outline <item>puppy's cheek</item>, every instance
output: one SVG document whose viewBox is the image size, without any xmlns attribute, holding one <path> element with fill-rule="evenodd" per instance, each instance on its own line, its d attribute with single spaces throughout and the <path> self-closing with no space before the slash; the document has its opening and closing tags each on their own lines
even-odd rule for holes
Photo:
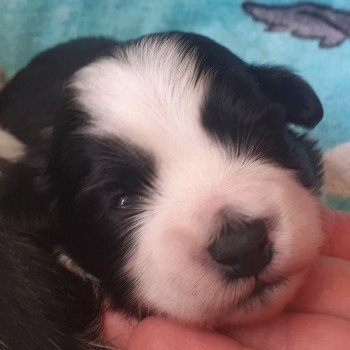
<svg viewBox="0 0 350 350">
<path fill-rule="evenodd" d="M 242 286 L 239 291 L 233 288 L 229 293 L 224 293 L 224 282 L 219 274 L 207 265 L 207 259 L 203 250 L 181 234 L 165 237 L 158 241 L 157 249 L 148 252 L 144 250 L 138 252 L 138 263 L 133 262 L 132 273 L 138 276 L 139 283 L 135 291 L 135 295 L 143 307 L 148 308 L 157 313 L 163 313 L 182 321 L 200 323 L 210 315 L 214 315 L 218 306 L 218 294 L 227 303 L 238 298 L 241 291 L 247 293 L 254 287 L 252 285 Z"/>
<path fill-rule="evenodd" d="M 321 229 L 320 210 L 320 202 L 315 198 L 306 190 L 298 186 L 291 186 L 289 194 L 286 195 L 284 200 L 281 204 L 281 218 L 280 227 L 271 232 L 271 237 L 274 243 L 274 257 L 270 265 L 262 276 L 262 278 L 269 278 L 269 276 L 290 275 L 294 273 L 308 268 L 314 261 L 319 252 L 324 240 L 324 236 Z"/>
</svg>

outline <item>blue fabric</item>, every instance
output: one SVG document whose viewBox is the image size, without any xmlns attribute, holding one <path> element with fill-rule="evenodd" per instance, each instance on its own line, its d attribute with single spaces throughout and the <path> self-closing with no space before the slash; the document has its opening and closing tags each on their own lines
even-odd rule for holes
<svg viewBox="0 0 350 350">
<path fill-rule="evenodd" d="M 339 144 L 350 140 L 350 110 L 349 105 L 350 83 L 350 41 L 346 40 L 339 46 L 331 48 L 319 48 L 319 40 L 311 40 L 294 37 L 287 31 L 272 33 L 264 30 L 265 24 L 256 21 L 241 9 L 243 1 L 227 0 L 123 0 L 2 0 L 0 14 L 0 63 L 10 77 L 37 53 L 57 43 L 82 36 L 97 35 L 109 36 L 124 40 L 152 32 L 173 30 L 192 31 L 207 35 L 228 47 L 248 62 L 281 64 L 291 67 L 310 82 L 323 102 L 325 113 L 325 120 L 312 133 L 318 138 L 323 149 L 327 150 Z M 350 2 L 346 0 L 316 0 L 309 3 L 330 5 L 337 9 L 350 11 Z M 290 0 L 263 0 L 256 3 L 271 5 L 288 5 L 296 3 Z M 340 207 L 347 207 L 343 203 Z"/>
</svg>

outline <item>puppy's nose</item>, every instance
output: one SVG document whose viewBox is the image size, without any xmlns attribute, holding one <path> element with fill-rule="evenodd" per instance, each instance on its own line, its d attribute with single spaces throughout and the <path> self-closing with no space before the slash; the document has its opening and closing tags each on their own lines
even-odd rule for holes
<svg viewBox="0 0 350 350">
<path fill-rule="evenodd" d="M 221 231 L 217 239 L 209 246 L 208 250 L 212 257 L 219 265 L 219 266 L 228 278 L 236 279 L 245 277 L 258 276 L 265 267 L 270 263 L 273 254 L 272 249 L 272 245 L 268 238 L 268 232 L 265 221 L 260 219 L 251 221 L 236 221 L 225 218 Z"/>
</svg>

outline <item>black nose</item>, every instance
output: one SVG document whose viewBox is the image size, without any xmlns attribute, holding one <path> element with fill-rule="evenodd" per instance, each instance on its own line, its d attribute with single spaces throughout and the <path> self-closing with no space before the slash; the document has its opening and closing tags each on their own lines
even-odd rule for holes
<svg viewBox="0 0 350 350">
<path fill-rule="evenodd" d="M 269 241 L 267 228 L 264 220 L 244 221 L 237 221 L 225 218 L 219 237 L 209 246 L 208 250 L 212 257 L 218 264 L 227 277 L 235 279 L 254 276 L 258 276 L 264 268 L 270 263 L 273 254 L 272 249 L 272 245 Z"/>
</svg>

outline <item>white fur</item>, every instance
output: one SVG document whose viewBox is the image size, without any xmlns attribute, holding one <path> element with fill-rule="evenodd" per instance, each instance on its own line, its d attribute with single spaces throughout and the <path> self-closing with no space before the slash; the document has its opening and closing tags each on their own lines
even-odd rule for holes
<svg viewBox="0 0 350 350">
<path fill-rule="evenodd" d="M 137 47 L 131 48 L 126 52 L 126 61 L 117 57 L 103 59 L 84 68 L 77 74 L 71 84 L 77 91 L 76 100 L 92 118 L 92 125 L 88 132 L 108 136 L 117 136 L 141 147 L 154 154 L 158 166 L 156 188 L 148 210 L 139 220 L 142 225 L 137 234 L 135 248 L 125 268 L 126 272 L 138 280 L 134 296 L 140 305 L 176 318 L 193 322 L 207 322 L 224 319 L 239 323 L 243 319 L 258 319 L 264 315 L 266 309 L 281 309 L 300 284 L 305 270 L 316 253 L 321 241 L 317 203 L 307 191 L 297 184 L 293 173 L 270 164 L 265 164 L 257 160 L 232 156 L 227 149 L 208 136 L 200 122 L 200 108 L 211 80 L 210 73 L 195 85 L 196 61 L 194 52 L 180 62 L 181 46 L 175 39 L 160 46 L 157 41 L 144 39 Z M 269 233 L 275 248 L 274 259 L 262 276 L 264 281 L 272 282 L 287 277 L 290 282 L 272 292 L 266 302 L 273 305 L 268 308 L 257 300 L 252 300 L 244 307 L 244 301 L 252 292 L 255 282 L 252 277 L 227 284 L 217 272 L 206 249 L 215 238 L 218 215 L 223 208 L 254 218 L 276 218 L 276 229 Z"/>
<path fill-rule="evenodd" d="M 17 159 L 23 155 L 25 151 L 25 145 L 22 143 L 16 138 L 11 134 L 0 128 L 0 158 L 3 158 L 10 161 L 13 161 Z"/>
<path fill-rule="evenodd" d="M 66 268 L 66 269 L 79 277 L 84 280 L 89 280 L 96 283 L 97 279 L 83 269 L 74 261 L 64 253 L 59 253 L 59 251 L 57 251 L 57 259 L 60 264 Z"/>
</svg>

